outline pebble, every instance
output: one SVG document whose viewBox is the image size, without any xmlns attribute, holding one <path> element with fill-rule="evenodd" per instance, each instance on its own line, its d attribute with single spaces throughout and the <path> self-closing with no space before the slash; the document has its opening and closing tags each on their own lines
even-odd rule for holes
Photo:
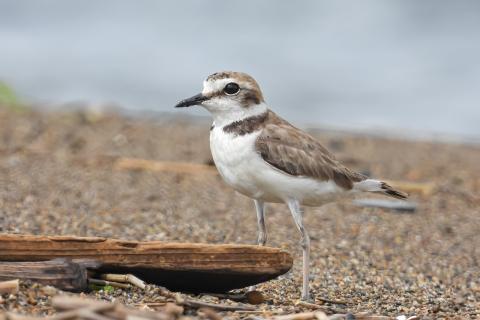
<svg viewBox="0 0 480 320">
<path fill-rule="evenodd" d="M 77 114 L 31 112 L 16 114 L 0 110 L 0 137 L 10 137 L 2 142 L 0 159 L 0 232 L 57 235 L 99 236 L 138 240 L 227 243 L 256 243 L 256 218 L 252 201 L 236 193 L 225 185 L 217 175 L 201 176 L 141 171 L 113 171 L 113 161 L 121 157 L 131 157 L 154 160 L 205 163 L 211 159 L 208 140 L 209 125 L 201 120 L 162 118 L 128 118 L 108 111 L 91 123 Z M 475 146 L 382 139 L 364 136 L 337 135 L 323 131 L 318 137 L 327 146 L 330 140 L 339 147 L 338 159 L 356 157 L 350 164 L 355 171 L 370 172 L 372 176 L 397 180 L 420 179 L 443 187 L 428 195 L 412 194 L 410 201 L 417 203 L 416 215 L 394 215 L 379 209 L 363 209 L 347 201 L 329 204 L 322 208 L 305 208 L 305 225 L 311 236 L 312 295 L 326 299 L 346 301 L 346 305 L 321 304 L 332 314 L 340 308 L 351 314 L 367 311 L 372 314 L 394 317 L 402 315 L 436 318 L 468 318 L 478 314 L 480 297 L 480 271 L 478 267 L 480 235 L 480 203 L 474 195 L 478 193 L 480 148 Z M 294 305 L 300 296 L 301 278 L 301 251 L 298 245 L 299 236 L 286 207 L 280 204 L 272 204 L 267 207 L 266 220 L 270 245 L 290 251 L 294 258 L 294 269 L 281 278 L 257 286 L 265 301 L 255 307 L 271 312 L 281 310 L 285 313 L 309 311 Z M 41 315 L 52 314 L 51 297 L 57 293 L 56 289 L 28 283 L 23 283 L 17 295 L 0 296 L 1 306 L 7 310 Z M 158 286 L 148 286 L 144 292 L 134 289 L 87 293 L 92 297 L 134 306 L 140 303 L 165 301 Z M 185 319 L 198 316 L 184 309 Z M 237 303 L 221 299 L 217 303 Z M 233 313 L 229 317 L 248 317 Z M 31 290 L 36 304 L 29 298 Z M 191 298 L 204 299 L 192 294 Z"/>
</svg>

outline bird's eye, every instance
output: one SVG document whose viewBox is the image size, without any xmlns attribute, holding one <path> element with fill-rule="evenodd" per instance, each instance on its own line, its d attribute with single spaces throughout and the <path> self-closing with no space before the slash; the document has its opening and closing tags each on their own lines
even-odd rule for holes
<svg viewBox="0 0 480 320">
<path fill-rule="evenodd" d="M 237 94 L 240 90 L 240 88 L 238 84 L 236 83 L 230 82 L 232 83 L 228 83 L 224 88 L 224 90 L 225 94 L 229 95 L 233 95 Z"/>
</svg>

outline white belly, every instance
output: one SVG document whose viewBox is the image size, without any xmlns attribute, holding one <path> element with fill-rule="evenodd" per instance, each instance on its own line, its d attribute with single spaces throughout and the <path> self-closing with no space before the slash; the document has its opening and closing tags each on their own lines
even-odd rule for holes
<svg viewBox="0 0 480 320">
<path fill-rule="evenodd" d="M 290 198 L 295 198 L 305 205 L 317 206 L 334 200 L 347 193 L 331 181 L 320 181 L 303 177 L 295 177 L 278 170 L 267 163 L 254 150 L 255 141 L 260 132 L 239 136 L 223 132 L 222 128 L 214 127 L 210 134 L 210 145 L 213 159 L 218 170 L 225 182 L 241 193 L 252 198 L 259 199 L 269 202 L 284 202 Z"/>
</svg>

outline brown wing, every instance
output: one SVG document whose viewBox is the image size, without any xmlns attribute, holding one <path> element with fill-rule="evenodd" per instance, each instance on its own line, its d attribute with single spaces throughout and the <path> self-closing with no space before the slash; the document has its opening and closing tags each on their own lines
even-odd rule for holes
<svg viewBox="0 0 480 320">
<path fill-rule="evenodd" d="M 265 126 L 256 142 L 256 149 L 265 161 L 274 167 L 290 175 L 308 177 L 324 181 L 333 180 L 337 185 L 346 189 L 352 189 L 353 183 L 367 179 L 364 175 L 351 171 L 336 160 L 334 156 L 315 139 L 306 133 L 296 128 L 270 111 L 265 122 Z"/>
</svg>

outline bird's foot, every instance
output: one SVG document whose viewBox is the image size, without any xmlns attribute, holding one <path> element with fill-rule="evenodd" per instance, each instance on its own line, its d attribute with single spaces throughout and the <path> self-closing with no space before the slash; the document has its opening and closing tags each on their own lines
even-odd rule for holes
<svg viewBox="0 0 480 320">
<path fill-rule="evenodd" d="M 257 245 L 261 246 L 265 246 L 267 242 L 267 237 L 265 233 L 260 233 L 258 236 L 257 241 Z"/>
<path fill-rule="evenodd" d="M 303 293 L 301 297 L 301 301 L 309 303 L 313 303 L 315 302 L 311 295 L 308 292 L 307 294 Z"/>
</svg>

